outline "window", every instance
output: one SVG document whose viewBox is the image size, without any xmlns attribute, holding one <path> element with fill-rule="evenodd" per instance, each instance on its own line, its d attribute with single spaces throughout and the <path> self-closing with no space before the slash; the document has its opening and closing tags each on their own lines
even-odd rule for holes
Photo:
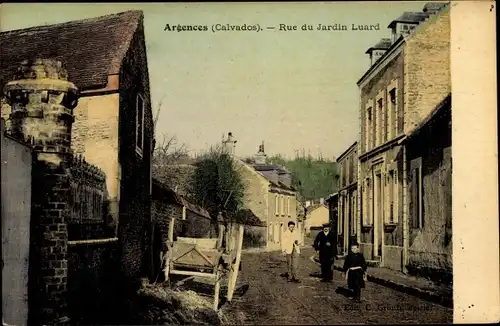
<svg viewBox="0 0 500 326">
<path fill-rule="evenodd" d="M 416 229 L 420 229 L 424 227 L 423 201 L 423 196 L 422 173 L 422 163 L 421 158 L 411 161 L 411 185 L 410 183 L 411 191 L 411 215 L 412 227 Z"/>
<path fill-rule="evenodd" d="M 372 107 L 370 107 L 367 109 L 366 116 L 365 136 L 366 151 L 370 150 L 372 147 Z"/>
<path fill-rule="evenodd" d="M 393 202 L 392 211 L 393 221 L 394 223 L 398 223 L 399 217 L 399 190 L 398 175 L 398 171 L 396 168 L 393 172 L 393 181 L 392 185 L 393 191 L 392 189 L 393 195 Z"/>
<path fill-rule="evenodd" d="M 365 224 L 364 222 L 364 220 L 365 222 L 363 213 L 364 214 L 366 210 L 364 206 L 365 202 L 364 194 L 365 192 L 365 187 L 363 183 L 361 183 L 359 197 L 359 218 L 360 218 L 362 222 L 361 224 Z"/>
<path fill-rule="evenodd" d="M 342 235 L 343 225 L 343 205 L 342 196 L 339 195 L 339 204 L 337 218 L 337 231 L 338 235 Z"/>
<path fill-rule="evenodd" d="M 345 184 L 346 186 L 350 184 L 350 162 L 349 157 L 346 158 L 345 167 L 346 171 L 345 175 L 346 173 L 346 177 Z"/>
<path fill-rule="evenodd" d="M 416 213 L 415 215 L 418 227 L 419 228 L 423 228 L 423 219 L 422 204 L 423 200 L 422 187 L 422 169 L 423 168 L 419 167 L 415 169 L 416 185 L 415 189 L 416 197 L 416 206 L 415 204 Z"/>
<path fill-rule="evenodd" d="M 277 193 L 275 196 L 275 215 L 279 215 L 279 201 Z"/>
<path fill-rule="evenodd" d="M 136 106 L 136 150 L 139 154 L 143 155 L 142 154 L 144 143 L 144 103 L 143 99 L 141 95 L 137 95 Z"/>
<path fill-rule="evenodd" d="M 398 219 L 398 197 L 397 170 L 391 170 L 387 175 L 387 182 L 386 186 L 387 194 L 386 198 L 387 198 L 386 216 L 385 221 L 386 223 L 393 224 L 397 223 Z"/>
<path fill-rule="evenodd" d="M 280 212 L 282 216 L 286 214 L 285 213 L 284 208 L 285 210 L 284 203 L 284 195 L 279 196 L 281 197 L 280 208 Z"/>
<path fill-rule="evenodd" d="M 376 131 L 375 129 L 376 134 L 375 138 L 376 146 L 377 146 L 383 143 L 383 118 L 382 113 L 383 115 L 383 100 L 381 97 L 377 102 L 377 116 Z"/>
<path fill-rule="evenodd" d="M 363 212 L 364 211 L 363 219 L 364 225 L 372 225 L 372 209 L 371 211 L 372 205 L 372 199 L 371 190 L 372 192 L 371 182 L 369 178 L 368 177 L 365 181 L 364 194 L 364 198 L 363 202 L 364 206 Z"/>
<path fill-rule="evenodd" d="M 396 121 L 395 117 L 397 116 L 397 105 L 396 92 L 396 88 L 392 88 L 389 92 L 389 103 L 388 108 L 388 138 L 389 140 L 393 138 L 394 137 L 396 133 L 395 131 Z"/>
<path fill-rule="evenodd" d="M 287 207 L 288 216 L 291 216 L 291 198 L 289 195 L 287 198 L 287 206 L 288 208 Z"/>
<path fill-rule="evenodd" d="M 345 169 L 344 162 L 342 162 L 341 165 L 341 182 L 340 184 L 342 189 L 345 185 Z"/>
</svg>

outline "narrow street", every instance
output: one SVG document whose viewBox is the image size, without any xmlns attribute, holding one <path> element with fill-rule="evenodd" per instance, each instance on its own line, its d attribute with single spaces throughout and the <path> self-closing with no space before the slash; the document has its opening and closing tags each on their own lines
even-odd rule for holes
<svg viewBox="0 0 500 326">
<path fill-rule="evenodd" d="M 242 257 L 242 270 L 238 276 L 240 284 L 248 284 L 248 291 L 241 296 L 235 297 L 231 305 L 224 308 L 228 313 L 233 314 L 241 324 L 281 325 L 286 324 L 312 324 L 317 325 L 355 323 L 389 324 L 396 323 L 452 323 L 453 314 L 451 309 L 369 282 L 363 292 L 361 303 L 357 304 L 351 301 L 346 295 L 346 285 L 339 272 L 334 270 L 334 281 L 330 283 L 322 283 L 316 275 L 319 271 L 319 266 L 311 259 L 315 251 L 306 247 L 302 252 L 298 271 L 301 283 L 289 283 L 279 275 L 286 270 L 285 258 L 277 252 L 247 253 Z"/>
</svg>

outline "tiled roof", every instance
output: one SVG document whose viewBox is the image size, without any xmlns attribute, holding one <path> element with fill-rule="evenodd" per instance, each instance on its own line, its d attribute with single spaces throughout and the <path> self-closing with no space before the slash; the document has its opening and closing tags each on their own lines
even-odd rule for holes
<svg viewBox="0 0 500 326">
<path fill-rule="evenodd" d="M 330 194 L 325 200 L 326 204 L 327 203 L 331 200 L 333 200 L 337 198 L 338 196 L 338 194 L 336 193 L 332 194 Z"/>
<path fill-rule="evenodd" d="M 274 186 L 282 189 L 295 191 L 295 188 L 292 186 L 288 186 L 283 183 L 279 181 L 274 180 L 265 174 L 259 172 L 264 171 L 272 171 L 274 170 L 278 172 L 278 174 L 289 174 L 290 172 L 284 167 L 279 165 L 271 164 L 249 164 L 250 167 L 251 167 L 255 170 L 267 180 Z M 247 164 L 246 162 L 242 161 L 243 162 Z"/>
<path fill-rule="evenodd" d="M 423 21 L 430 16 L 428 15 L 430 14 L 423 12 L 404 12 L 403 14 L 391 22 L 388 26 L 388 28 L 393 28 L 396 23 L 413 23 L 417 24 Z"/>
<path fill-rule="evenodd" d="M 262 221 L 254 214 L 252 210 L 248 209 L 243 209 L 238 211 L 237 215 L 235 217 L 235 221 L 242 224 L 252 226 L 266 226 L 266 223 Z"/>
<path fill-rule="evenodd" d="M 328 207 L 326 205 L 322 204 L 315 204 L 306 208 L 307 214 L 309 214 L 313 211 L 317 209 L 317 208 L 324 207 L 328 209 Z"/>
<path fill-rule="evenodd" d="M 423 8 L 423 12 L 434 12 L 438 11 L 442 9 L 448 5 L 448 3 L 442 2 L 432 2 L 425 4 Z"/>
<path fill-rule="evenodd" d="M 368 49 L 365 53 L 366 54 L 367 54 L 374 50 L 385 50 L 389 49 L 392 44 L 391 40 L 388 38 L 382 38 L 380 41 L 373 46 Z"/>
<path fill-rule="evenodd" d="M 143 15 L 142 11 L 129 11 L 90 19 L 66 22 L 66 23 L 28 28 L 0 33 L 0 87 L 10 80 L 17 70 L 23 60 L 51 58 L 61 61 L 68 72 L 68 79 L 81 89 L 104 87 L 107 83 L 108 75 L 119 73 L 122 61 L 128 49 L 134 33 L 142 20 Z"/>
<path fill-rule="evenodd" d="M 206 218 L 210 218 L 210 214 L 206 210 L 201 207 L 191 203 L 186 199 L 167 185 L 154 177 L 152 181 L 153 183 L 153 199 L 169 202 L 176 204 L 185 206 L 188 210 Z"/>
<path fill-rule="evenodd" d="M 287 173 L 288 171 L 283 166 L 271 164 L 252 164 L 252 166 L 255 170 L 260 171 L 266 171 L 275 170 L 279 172 L 280 173 Z"/>
</svg>

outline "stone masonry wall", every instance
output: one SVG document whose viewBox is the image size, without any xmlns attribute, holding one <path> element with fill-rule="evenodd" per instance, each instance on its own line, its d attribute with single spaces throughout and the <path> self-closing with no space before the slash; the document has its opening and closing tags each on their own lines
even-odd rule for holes
<svg viewBox="0 0 500 326">
<path fill-rule="evenodd" d="M 45 324 L 67 318 L 66 286 L 67 282 L 67 248 L 68 232 L 66 223 L 70 215 L 68 205 L 71 173 L 68 168 L 72 158 L 70 147 L 73 118 L 72 111 L 77 102 L 77 88 L 67 80 L 67 73 L 59 61 L 37 59 L 33 61 L 24 61 L 17 74 L 3 89 L 11 108 L 11 125 L 10 132 L 13 137 L 31 144 L 34 151 L 32 209 L 31 238 L 29 277 L 30 323 Z"/>
<path fill-rule="evenodd" d="M 151 109 L 147 63 L 142 17 L 138 27 L 135 33 L 126 56 L 122 64 L 122 71 L 120 75 L 119 114 L 119 160 L 121 171 L 118 236 L 120 244 L 120 261 L 122 276 L 128 279 L 136 280 L 142 276 L 149 274 L 148 263 L 151 259 L 147 253 L 151 242 L 152 221 L 151 216 L 151 162 L 153 135 L 153 121 Z M 144 141 L 141 153 L 136 151 L 137 122 L 137 103 L 138 96 L 142 97 L 144 104 Z"/>
<path fill-rule="evenodd" d="M 451 90 L 450 55 L 450 22 L 449 9 L 447 9 L 439 15 L 431 16 L 427 22 L 421 24 L 416 30 L 416 34 L 409 38 L 404 46 L 405 85 L 404 96 L 405 107 L 404 130 L 407 133 L 414 129 L 416 125 L 434 109 Z"/>
<path fill-rule="evenodd" d="M 275 204 L 273 203 L 268 202 L 269 186 L 269 182 L 264 179 L 264 177 L 257 175 L 259 174 L 255 170 L 239 160 L 235 160 L 235 163 L 241 176 L 247 187 L 247 190 L 244 198 L 246 207 L 251 210 L 262 221 L 267 221 L 268 217 L 268 207 Z"/>
<path fill-rule="evenodd" d="M 88 97 L 83 97 L 79 99 L 78 106 L 74 109 L 75 119 L 72 135 L 72 149 L 74 153 L 84 156 L 86 161 L 90 164 L 97 166 L 106 174 L 106 196 L 109 203 L 109 211 L 111 219 L 109 227 L 115 229 L 115 236 L 118 222 L 118 204 L 120 197 L 120 166 L 118 160 L 118 134 L 119 94 L 110 94 Z"/>
</svg>

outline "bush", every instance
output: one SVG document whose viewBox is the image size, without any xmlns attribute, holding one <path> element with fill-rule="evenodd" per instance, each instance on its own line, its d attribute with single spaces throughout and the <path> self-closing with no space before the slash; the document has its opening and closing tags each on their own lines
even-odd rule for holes
<svg viewBox="0 0 500 326">
<path fill-rule="evenodd" d="M 245 229 L 243 239 L 243 248 L 261 248 L 266 246 L 266 239 L 262 232 L 258 232 L 261 230 L 255 230 L 250 227 L 245 227 Z M 265 227 L 264 229 L 263 227 L 264 231 L 265 233 Z"/>
</svg>

